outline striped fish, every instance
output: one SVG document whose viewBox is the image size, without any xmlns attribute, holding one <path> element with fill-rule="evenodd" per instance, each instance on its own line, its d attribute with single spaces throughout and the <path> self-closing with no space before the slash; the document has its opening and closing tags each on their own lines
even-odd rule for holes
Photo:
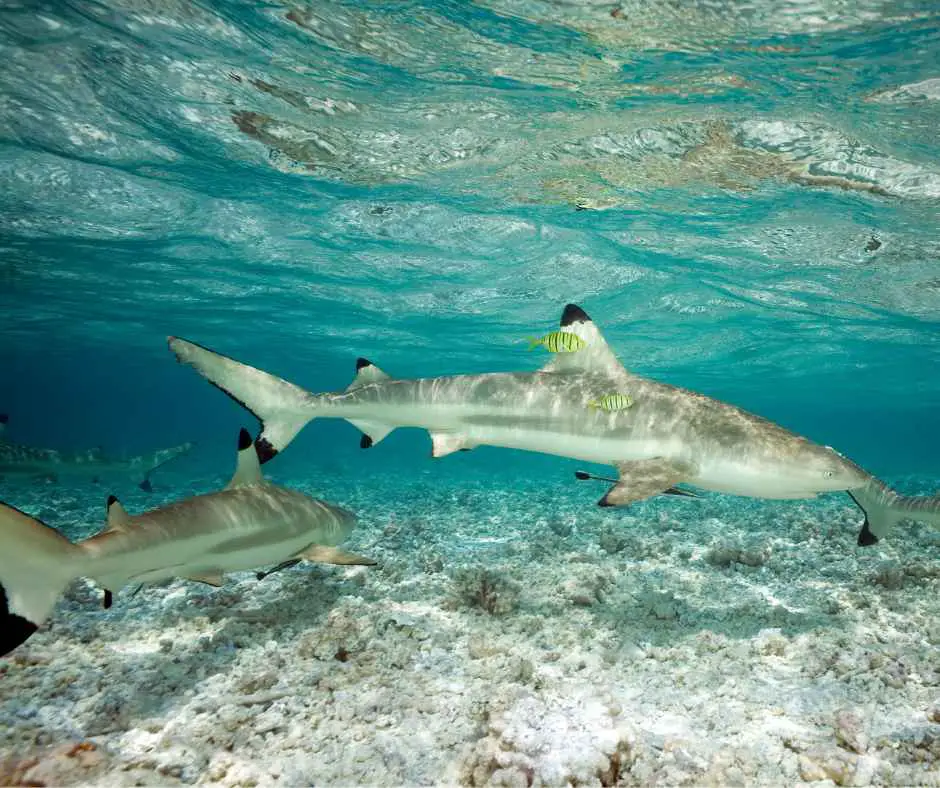
<svg viewBox="0 0 940 788">
<path fill-rule="evenodd" d="M 594 409 L 603 410 L 607 412 L 614 412 L 629 409 L 633 404 L 633 400 L 629 395 L 618 393 L 614 393 L 603 396 L 599 399 L 588 402 L 588 407 Z"/>
<path fill-rule="evenodd" d="M 580 337 L 573 333 L 559 330 L 547 334 L 540 338 L 529 337 L 530 347 L 530 351 L 540 345 L 544 346 L 549 352 L 556 353 L 569 353 L 578 351 L 587 346 L 585 341 Z"/>
</svg>

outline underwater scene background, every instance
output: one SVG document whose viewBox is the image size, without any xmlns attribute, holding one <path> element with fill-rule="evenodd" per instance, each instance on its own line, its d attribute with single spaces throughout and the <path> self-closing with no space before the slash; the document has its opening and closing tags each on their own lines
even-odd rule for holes
<svg viewBox="0 0 940 788">
<path fill-rule="evenodd" d="M 225 485 L 232 473 L 236 433 L 255 419 L 172 358 L 166 335 L 185 337 L 317 392 L 346 388 L 362 355 L 397 378 L 538 369 L 549 355 L 525 341 L 555 329 L 566 302 L 584 306 L 628 370 L 733 403 L 841 452 L 908 495 L 938 492 L 940 427 L 940 9 L 931 1 L 566 2 L 483 0 L 472 2 L 22 2 L 0 5 L 0 409 L 10 417 L 4 438 L 19 444 L 127 456 L 193 441 L 192 451 L 153 474 L 153 492 L 139 490 L 137 474 L 0 473 L 0 498 L 78 540 L 102 528 L 109 493 L 134 512 Z M 7 784 L 399 785 L 732 784 L 936 784 L 940 777 L 937 535 L 927 526 L 906 524 L 872 549 L 855 546 L 862 513 L 841 492 L 812 500 L 770 501 L 706 493 L 697 501 L 659 496 L 619 511 L 596 507 L 605 485 L 574 480 L 576 468 L 610 475 L 612 468 L 488 446 L 433 461 L 426 432 L 403 428 L 365 452 L 357 429 L 343 421 L 315 420 L 264 470 L 268 478 L 353 510 L 360 520 L 347 545 L 378 560 L 379 567 L 298 566 L 262 580 L 237 572 L 219 589 L 179 580 L 119 593 L 107 611 L 90 581 L 75 582 L 40 632 L 0 662 L 0 777 Z"/>
</svg>

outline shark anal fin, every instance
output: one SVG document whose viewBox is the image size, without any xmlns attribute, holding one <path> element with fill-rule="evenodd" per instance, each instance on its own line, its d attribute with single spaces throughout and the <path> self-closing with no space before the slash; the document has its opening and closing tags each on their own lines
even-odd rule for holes
<svg viewBox="0 0 940 788">
<path fill-rule="evenodd" d="M 431 432 L 432 444 L 432 457 L 437 458 L 446 456 L 457 451 L 464 451 L 472 449 L 476 445 L 471 442 L 467 436 L 457 433 Z"/>
<path fill-rule="evenodd" d="M 207 572 L 207 573 L 187 575 L 183 578 L 191 581 L 203 583 L 215 587 L 221 587 L 224 582 L 224 577 L 222 573 Z"/>
<path fill-rule="evenodd" d="M 357 427 L 369 440 L 369 442 L 361 441 L 360 448 L 368 448 L 378 443 L 396 428 L 395 427 L 371 421 L 354 419 L 349 419 L 350 423 Z"/>
<path fill-rule="evenodd" d="M 372 566 L 378 563 L 372 559 L 342 550 L 336 547 L 320 545 L 312 545 L 295 557 L 313 562 L 340 565 L 361 565 Z"/>
<path fill-rule="evenodd" d="M 653 458 L 653 459 L 622 463 L 618 464 L 619 480 L 597 504 L 601 506 L 621 506 L 636 502 L 667 491 L 690 475 L 690 469 L 680 463 L 664 458 Z"/>
</svg>

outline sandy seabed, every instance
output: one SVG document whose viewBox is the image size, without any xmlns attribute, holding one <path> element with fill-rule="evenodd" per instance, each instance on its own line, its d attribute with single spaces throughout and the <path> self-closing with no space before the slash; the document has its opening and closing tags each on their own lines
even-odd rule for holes
<svg viewBox="0 0 940 788">
<path fill-rule="evenodd" d="M 810 502 L 765 502 L 714 495 L 697 500 L 658 499 L 615 512 L 592 506 L 604 487 L 493 488 L 493 480 L 444 482 L 429 476 L 402 487 L 400 478 L 351 488 L 338 482 L 326 497 L 360 512 L 360 525 L 347 545 L 381 561 L 377 568 L 301 565 L 258 581 L 249 573 L 232 574 L 219 590 L 183 581 L 121 591 L 110 610 L 100 609 L 100 592 L 88 581 L 75 581 L 42 631 L 0 662 L 0 784 L 31 785 L 688 785 L 940 785 L 940 646 L 938 535 L 909 523 L 876 548 L 855 547 L 860 515 L 846 495 Z M 76 523 L 101 512 L 64 501 Z"/>
</svg>

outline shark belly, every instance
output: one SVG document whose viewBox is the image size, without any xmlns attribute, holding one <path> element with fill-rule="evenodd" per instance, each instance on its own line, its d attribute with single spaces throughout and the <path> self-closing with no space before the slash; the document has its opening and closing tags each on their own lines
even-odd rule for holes
<svg viewBox="0 0 940 788">
<path fill-rule="evenodd" d="M 800 482 L 794 483 L 784 469 L 764 469 L 728 459 L 724 461 L 706 461 L 699 464 L 697 474 L 687 481 L 692 484 L 706 490 L 748 497 L 775 499 L 803 499 L 816 497 L 817 491 L 803 489 L 806 485 Z"/>
</svg>

